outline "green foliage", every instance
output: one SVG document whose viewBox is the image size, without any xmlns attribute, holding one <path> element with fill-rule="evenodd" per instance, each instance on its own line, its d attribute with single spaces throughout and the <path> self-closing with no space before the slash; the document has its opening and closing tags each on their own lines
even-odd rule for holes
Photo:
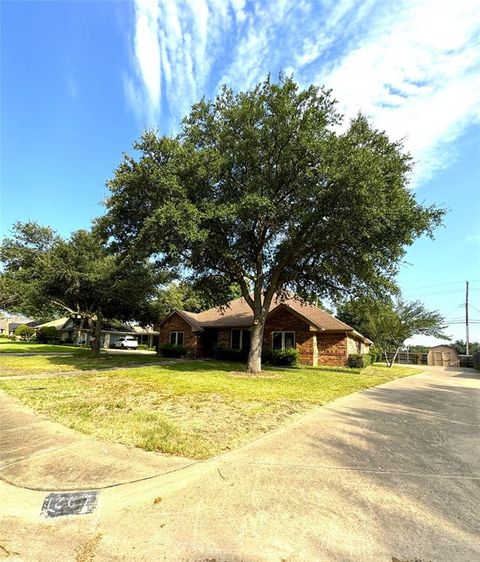
<svg viewBox="0 0 480 562">
<path fill-rule="evenodd" d="M 34 335 L 35 331 L 33 328 L 27 325 L 23 324 L 23 325 L 18 326 L 15 331 L 15 336 L 24 339 L 29 339 Z"/>
<path fill-rule="evenodd" d="M 5 238 L 0 245 L 0 261 L 3 267 L 0 273 L 0 308 L 11 311 L 20 312 L 30 315 L 39 316 L 50 316 L 54 308 L 51 302 L 45 298 L 41 288 L 41 282 L 43 274 L 48 265 L 45 257 L 49 254 L 60 239 L 51 228 L 41 226 L 34 222 L 21 223 L 17 222 L 12 228 L 13 236 Z"/>
<path fill-rule="evenodd" d="M 430 347 L 422 345 L 415 345 L 407 347 L 409 348 L 409 352 L 418 354 L 427 353 L 429 352 Z"/>
<path fill-rule="evenodd" d="M 175 309 L 197 312 L 211 308 L 218 304 L 218 295 L 215 291 L 215 284 L 211 285 L 204 283 L 194 283 L 184 280 L 180 282 L 173 282 L 157 289 L 149 304 L 150 310 L 150 315 L 153 321 L 157 322 L 167 316 Z M 221 289 L 226 291 L 229 300 L 236 298 L 240 295 L 239 288 L 232 284 L 230 287 Z"/>
<path fill-rule="evenodd" d="M 160 350 L 162 355 L 166 357 L 172 357 L 176 358 L 185 356 L 188 352 L 188 347 L 181 345 L 176 345 L 167 343 L 160 346 Z"/>
<path fill-rule="evenodd" d="M 98 343 L 103 318 L 125 320 L 146 315 L 150 299 L 161 276 L 152 264 L 126 256 L 120 257 L 111 254 L 95 233 L 81 230 L 75 232 L 67 239 L 62 239 L 51 230 L 33 223 L 17 223 L 13 229 L 13 236 L 4 240 L 0 247 L 0 256 L 3 266 L 0 283 L 5 292 L 0 295 L 0 307 L 9 305 L 20 312 L 37 314 L 54 313 L 68 314 L 77 324 L 89 327 L 95 334 Z"/>
<path fill-rule="evenodd" d="M 261 340 L 265 319 L 275 294 L 289 289 L 308 299 L 328 297 L 335 299 L 342 294 L 381 294 L 392 289 L 396 272 L 407 247 L 423 234 L 430 234 L 442 220 L 443 210 L 421 206 L 407 187 L 412 158 L 404 152 L 402 144 L 390 141 L 384 132 L 375 129 L 360 114 L 338 133 L 340 118 L 331 92 L 312 86 L 302 91 L 292 79 L 281 76 L 277 83 L 267 79 L 245 92 L 235 93 L 225 86 L 213 101 L 202 100 L 194 106 L 183 122 L 180 134 L 173 138 L 146 131 L 134 146 L 139 158 L 126 155 L 108 185 L 107 214 L 97 222 L 97 227 L 116 249 L 155 259 L 160 266 L 188 271 L 197 282 L 215 287 L 216 304 L 225 304 L 229 299 L 227 288 L 236 282 L 253 311 L 258 327 L 252 331 L 252 342 Z"/>
<path fill-rule="evenodd" d="M 373 345 L 370 348 L 368 353 L 370 357 L 370 364 L 372 365 L 379 361 L 381 357 L 381 350 L 380 350 Z"/>
<path fill-rule="evenodd" d="M 456 350 L 459 355 L 465 355 L 466 353 L 466 344 L 464 340 L 457 340 L 450 346 L 452 347 Z M 480 343 L 478 342 L 470 342 L 469 345 L 469 354 L 473 355 L 474 354 L 479 351 L 480 351 Z"/>
<path fill-rule="evenodd" d="M 137 350 L 142 350 L 153 351 L 156 349 L 153 347 L 148 346 L 150 345 L 145 344 L 141 344 L 137 346 Z"/>
<path fill-rule="evenodd" d="M 441 338 L 446 338 L 443 332 L 445 328 L 444 319 L 438 311 L 428 311 L 420 301 L 407 302 L 400 299 L 395 300 L 391 299 L 375 300 L 367 298 L 355 300 L 349 301 L 338 307 L 337 317 L 351 326 L 373 341 L 377 349 L 382 352 L 394 350 L 401 346 L 405 340 L 417 334 L 429 335 Z"/>
<path fill-rule="evenodd" d="M 372 356 L 369 354 L 349 354 L 347 361 L 347 366 L 351 368 L 358 368 L 362 369 L 366 367 L 372 363 Z"/>
<path fill-rule="evenodd" d="M 293 367 L 298 366 L 299 362 L 299 353 L 296 349 L 292 348 L 288 348 L 283 350 L 270 350 L 262 352 L 262 361 L 266 364 L 277 366 L 284 366 Z"/>
<path fill-rule="evenodd" d="M 58 330 L 53 326 L 45 326 L 47 327 L 42 327 L 37 330 L 36 337 L 37 342 L 45 344 L 56 343 L 60 342 L 60 335 Z"/>
</svg>

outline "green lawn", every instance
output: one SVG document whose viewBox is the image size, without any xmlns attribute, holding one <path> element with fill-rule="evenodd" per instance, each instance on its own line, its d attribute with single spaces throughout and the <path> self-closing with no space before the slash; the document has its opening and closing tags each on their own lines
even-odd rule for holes
<svg viewBox="0 0 480 562">
<path fill-rule="evenodd" d="M 69 427 L 104 439 L 153 450 L 195 458 L 206 458 L 236 446 L 277 427 L 294 416 L 344 395 L 387 382 L 396 378 L 415 374 L 422 371 L 404 367 L 389 368 L 374 366 L 359 370 L 327 368 L 268 369 L 262 378 L 248 376 L 240 371 L 243 365 L 214 361 L 191 362 L 145 368 L 133 368 L 84 374 L 67 378 L 50 378 L 39 380 L 0 380 L 0 389 L 4 389 L 38 412 Z"/>
<path fill-rule="evenodd" d="M 39 353 L 62 352 L 74 352 L 83 351 L 82 349 L 76 346 L 62 345 L 53 345 L 30 342 L 15 342 L 4 338 L 0 338 L 0 353 Z"/>
<path fill-rule="evenodd" d="M 77 348 L 75 354 L 65 356 L 61 355 L 46 356 L 32 353 L 32 356 L 0 356 L 0 377 L 5 376 L 28 375 L 32 374 L 49 373 L 55 374 L 59 372 L 82 371 L 98 369 L 109 369 L 115 367 L 129 366 L 131 364 L 136 364 L 155 363 L 162 359 L 155 355 L 137 354 L 134 352 L 130 352 L 119 354 L 108 354 L 104 353 L 99 357 L 93 356 L 89 350 L 79 349 Z"/>
</svg>

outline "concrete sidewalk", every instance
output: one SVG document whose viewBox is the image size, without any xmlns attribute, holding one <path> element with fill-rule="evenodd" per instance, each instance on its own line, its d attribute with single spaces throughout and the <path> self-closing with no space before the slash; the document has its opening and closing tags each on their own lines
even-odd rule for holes
<svg viewBox="0 0 480 562">
<path fill-rule="evenodd" d="M 101 491 L 98 508 L 92 515 L 42 520 L 39 515 L 44 494 L 18 489 L 0 483 L 3 537 L 2 547 L 14 553 L 11 560 L 129 560 L 248 562 L 255 561 L 420 562 L 470 562 L 480 559 L 479 522 L 480 494 L 480 374 L 470 370 L 429 370 L 423 374 L 402 379 L 340 399 L 305 416 L 301 421 L 273 432 L 231 453 L 155 478 Z"/>
</svg>

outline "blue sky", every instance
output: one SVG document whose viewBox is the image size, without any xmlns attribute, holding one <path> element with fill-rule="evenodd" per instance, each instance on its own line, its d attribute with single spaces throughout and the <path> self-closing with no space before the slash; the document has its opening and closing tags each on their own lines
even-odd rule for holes
<svg viewBox="0 0 480 562">
<path fill-rule="evenodd" d="M 193 102 L 204 95 L 212 97 L 223 82 L 237 89 L 247 88 L 270 72 L 275 75 L 281 70 L 292 73 L 302 85 L 314 83 L 332 88 L 340 109 L 348 117 L 361 110 L 393 138 L 403 138 L 417 162 L 411 185 L 420 201 L 445 205 L 450 211 L 434 242 L 424 238 L 409 249 L 399 280 L 407 298 L 419 298 L 452 320 L 461 319 L 465 280 L 471 280 L 471 318 L 480 320 L 480 10 L 478 1 L 303 0 L 245 0 L 77 1 L 4 1 L 0 3 L 1 31 L 1 149 L 0 236 L 7 234 L 14 221 L 33 219 L 53 227 L 63 234 L 89 225 L 91 219 L 102 212 L 101 201 L 106 194 L 105 183 L 143 128 L 152 126 L 164 133 L 172 133 Z M 447 333 L 464 338 L 464 326 L 452 323 Z M 480 323 L 471 325 L 471 338 L 480 340 Z"/>
</svg>

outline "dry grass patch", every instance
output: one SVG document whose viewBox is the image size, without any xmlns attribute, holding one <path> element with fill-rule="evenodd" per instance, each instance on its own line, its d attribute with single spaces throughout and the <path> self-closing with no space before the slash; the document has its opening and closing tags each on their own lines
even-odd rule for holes
<svg viewBox="0 0 480 562">
<path fill-rule="evenodd" d="M 283 369 L 267 370 L 264 375 L 252 377 L 237 369 L 238 376 L 232 376 L 232 363 L 211 361 L 198 361 L 147 368 L 135 368 L 63 378 L 46 378 L 41 382 L 29 380 L 5 380 L 0 382 L 0 386 L 40 413 L 71 428 L 104 439 L 152 450 L 200 459 L 225 451 L 273 429 L 318 404 L 323 404 L 341 396 L 397 378 L 420 372 L 413 369 L 370 367 L 362 372 L 353 370 L 317 368 Z"/>
</svg>

